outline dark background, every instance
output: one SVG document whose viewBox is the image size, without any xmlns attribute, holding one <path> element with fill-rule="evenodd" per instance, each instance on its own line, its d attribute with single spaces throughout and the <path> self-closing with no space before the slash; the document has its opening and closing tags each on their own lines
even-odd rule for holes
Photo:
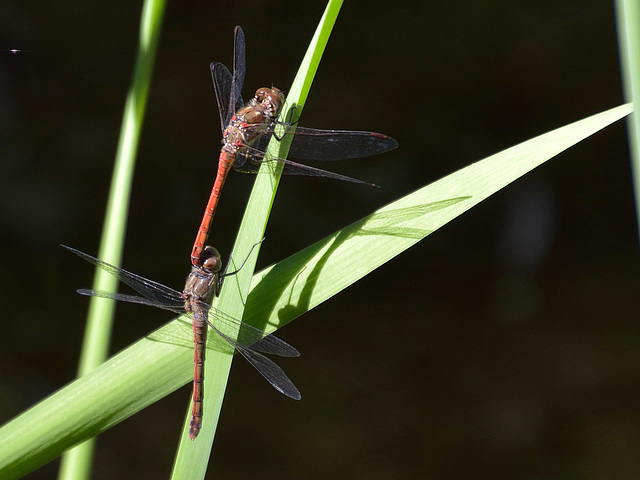
<svg viewBox="0 0 640 480">
<path fill-rule="evenodd" d="M 210 478 L 356 479 L 441 478 L 638 478 L 640 474 L 640 408 L 637 238 L 624 122 L 618 122 L 518 181 L 279 333 L 303 353 L 300 359 L 280 362 L 304 394 L 300 403 L 276 394 L 245 362 L 235 362 L 211 459 Z M 384 156 L 332 165 L 336 171 L 382 184 L 382 190 L 314 179 L 284 178 L 276 200 L 258 267 L 276 262 L 388 203 L 470 163 L 555 128 L 622 103 L 612 1 L 599 0 L 508 2 L 345 2 L 300 122 L 311 127 L 379 130 L 398 138 L 401 148 Z M 0 236 L 2 327 L 0 338 L 0 423 L 11 418 L 74 379 L 88 302 L 73 291 L 91 285 L 92 268 L 58 247 L 61 242 L 96 254 L 125 96 L 131 76 L 140 15 L 140 2 L 24 2 L 0 5 Z M 242 24 L 247 36 L 248 64 L 245 97 L 260 85 L 289 87 L 325 5 L 321 2 L 168 2 L 133 189 L 124 267 L 180 289 L 189 267 L 188 255 L 213 178 L 220 139 L 217 111 L 207 65 L 214 60 L 231 63 L 233 25 Z M 191 390 L 189 385 L 100 436 L 93 478 L 167 478 Z M 216 218 L 212 240 L 223 253 L 230 250 L 253 178 L 232 173 Z M 112 352 L 117 352 L 171 318 L 161 311 L 123 304 L 118 309 Z M 53 478 L 59 465 L 56 460 L 27 478 Z"/>
</svg>

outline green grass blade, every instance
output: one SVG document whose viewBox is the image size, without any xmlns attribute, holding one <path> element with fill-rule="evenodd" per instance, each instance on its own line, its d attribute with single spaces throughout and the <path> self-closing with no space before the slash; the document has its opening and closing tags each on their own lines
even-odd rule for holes
<svg viewBox="0 0 640 480">
<path fill-rule="evenodd" d="M 521 176 L 564 150 L 630 113 L 631 105 L 623 105 L 547 133 L 473 164 L 396 201 L 289 258 L 254 275 L 243 320 L 270 332 L 289 322 L 338 292 Z M 96 369 L 65 387 L 0 428 L 0 478 L 18 478 L 60 455 L 64 450 L 109 428 L 192 380 L 193 347 L 190 320 L 180 318 L 164 326 L 120 353 Z M 212 337 L 208 355 L 224 346 Z"/>
<path fill-rule="evenodd" d="M 99 257 L 112 264 L 119 265 L 121 260 L 136 156 L 145 113 L 150 83 L 165 6 L 165 0 L 147 0 L 144 4 L 141 18 L 139 42 L 132 81 L 127 96 L 103 229 Z M 104 362 L 108 353 L 116 303 L 97 298 L 91 298 L 78 370 L 78 377 L 84 375 Z M 58 478 L 62 480 L 76 480 L 89 477 L 95 445 L 95 441 L 91 439 L 64 454 Z M 118 287 L 116 278 L 101 269 L 96 269 L 93 289 L 113 291 Z"/>
<path fill-rule="evenodd" d="M 547 133 L 475 163 L 390 204 L 283 261 L 258 273 L 254 277 L 243 321 L 271 333 L 344 289 L 427 236 L 518 178 L 571 146 L 630 113 L 633 107 L 627 104 L 601 113 Z"/>
<path fill-rule="evenodd" d="M 620 59 L 625 97 L 625 101 L 635 105 L 635 99 L 640 99 L 640 3 L 636 0 L 616 0 L 618 42 L 620 51 Z M 640 121 L 639 114 L 636 109 L 628 118 L 627 122 L 632 166 L 632 177 L 634 189 L 637 223 L 637 228 L 640 229 Z"/>
<path fill-rule="evenodd" d="M 208 350 L 205 368 L 205 394 L 202 430 L 195 441 L 191 441 L 188 436 L 190 417 L 189 408 L 186 416 L 183 433 L 174 464 L 172 478 L 187 479 L 195 479 L 204 478 L 208 463 L 223 400 L 233 355 L 227 350 Z M 261 172 L 257 177 L 237 237 L 232 256 L 234 264 L 229 267 L 234 271 L 243 261 L 256 243 L 262 239 L 273 202 L 279 179 L 279 172 L 269 171 L 269 163 L 265 163 Z M 282 112 L 283 118 L 287 118 L 287 109 L 294 104 L 300 104 L 305 100 L 339 11 L 342 1 L 331 0 L 319 24 L 287 98 L 287 104 Z M 253 251 L 250 257 L 238 274 L 226 279 L 217 306 L 222 311 L 236 318 L 242 318 L 260 246 L 259 244 Z M 270 154 L 287 157 L 282 143 L 273 140 L 269 150 Z M 225 332 L 234 337 L 238 332 Z"/>
</svg>

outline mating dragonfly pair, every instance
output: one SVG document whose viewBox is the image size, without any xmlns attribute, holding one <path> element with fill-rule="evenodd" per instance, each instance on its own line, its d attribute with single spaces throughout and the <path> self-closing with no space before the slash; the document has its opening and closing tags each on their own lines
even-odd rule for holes
<svg viewBox="0 0 640 480">
<path fill-rule="evenodd" d="M 223 146 L 220 154 L 216 178 L 191 253 L 192 269 L 187 278 L 184 290 L 180 292 L 105 262 L 70 247 L 64 247 L 82 258 L 113 275 L 132 288 L 142 296 L 83 289 L 77 291 L 81 294 L 152 306 L 180 314 L 188 313 L 192 316 L 194 343 L 193 405 L 189 435 L 192 440 L 196 438 L 202 426 L 204 366 L 208 326 L 241 354 L 276 390 L 293 399 L 301 399 L 300 392 L 279 366 L 263 354 L 271 354 L 286 357 L 299 357 L 299 352 L 281 339 L 224 314 L 211 306 L 214 297 L 219 294 L 222 279 L 233 273 L 223 273 L 221 256 L 216 249 L 206 244 L 223 186 L 231 167 L 244 172 L 256 172 L 265 158 L 265 150 L 270 139 L 276 135 L 274 129 L 280 122 L 278 117 L 285 100 L 282 92 L 276 88 L 260 88 L 248 103 L 243 102 L 241 93 L 246 71 L 245 39 L 243 30 L 238 25 L 234 32 L 233 75 L 223 63 L 214 62 L 210 66 L 223 134 Z M 367 157 L 395 149 L 399 144 L 387 135 L 367 131 L 323 130 L 300 127 L 288 128 L 293 136 L 289 156 L 302 160 L 336 160 Z M 365 184 L 369 183 L 281 158 L 268 160 L 281 163 L 285 174 L 316 176 Z M 232 338 L 224 333 L 225 324 L 239 332 L 237 338 Z"/>
</svg>

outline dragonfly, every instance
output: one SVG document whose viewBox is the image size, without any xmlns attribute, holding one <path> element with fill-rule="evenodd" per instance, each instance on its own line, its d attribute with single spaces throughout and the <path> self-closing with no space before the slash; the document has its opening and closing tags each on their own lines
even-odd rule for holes
<svg viewBox="0 0 640 480">
<path fill-rule="evenodd" d="M 366 131 L 326 130 L 307 128 L 281 122 L 278 117 L 285 100 L 283 92 L 275 87 L 258 89 L 252 99 L 245 105 L 241 94 L 246 71 L 246 49 L 244 32 L 238 25 L 234 31 L 233 75 L 223 63 L 213 62 L 210 67 L 223 135 L 216 177 L 191 253 L 191 263 L 195 266 L 201 265 L 213 219 L 224 183 L 232 167 L 243 172 L 256 174 L 265 158 L 265 150 L 272 137 L 282 139 L 274 132 L 277 125 L 283 125 L 287 133 L 293 136 L 288 156 L 301 160 L 339 160 L 372 156 L 395 149 L 398 145 L 396 140 L 384 134 Z M 315 176 L 375 186 L 368 182 L 280 158 L 271 159 L 283 164 L 283 174 Z"/>
<path fill-rule="evenodd" d="M 151 306 L 177 313 L 191 315 L 194 335 L 194 368 L 192 412 L 189 431 L 189 436 L 193 441 L 201 431 L 204 395 L 204 365 L 208 326 L 244 357 L 275 389 L 290 398 L 298 400 L 302 398 L 300 392 L 279 365 L 262 354 L 269 354 L 285 357 L 299 357 L 298 350 L 274 335 L 268 335 L 263 331 L 225 314 L 211 306 L 212 299 L 219 294 L 223 278 L 238 272 L 223 273 L 221 256 L 215 248 L 207 246 L 202 255 L 203 265 L 193 266 L 187 278 L 184 290 L 180 292 L 149 279 L 110 264 L 71 247 L 61 245 L 66 249 L 94 265 L 108 272 L 133 289 L 140 295 L 133 295 L 87 289 L 76 290 L 79 294 Z M 239 332 L 236 340 L 224 332 L 232 330 Z"/>
</svg>

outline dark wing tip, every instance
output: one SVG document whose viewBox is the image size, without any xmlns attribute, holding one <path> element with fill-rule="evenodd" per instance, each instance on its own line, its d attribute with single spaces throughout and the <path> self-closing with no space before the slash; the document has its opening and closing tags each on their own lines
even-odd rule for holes
<svg viewBox="0 0 640 480">
<path fill-rule="evenodd" d="M 393 150 L 399 147 L 399 143 L 392 137 L 384 134 L 374 133 L 371 135 L 375 138 L 378 138 L 384 141 L 384 151 L 388 151 Z"/>
<path fill-rule="evenodd" d="M 226 67 L 223 63 L 216 61 L 214 61 L 210 63 L 210 70 L 212 75 L 213 75 L 215 71 L 220 69 L 224 67 L 225 69 Z"/>
<path fill-rule="evenodd" d="M 288 385 L 286 389 L 276 385 L 273 385 L 278 391 L 289 398 L 293 399 L 294 400 L 301 400 L 302 397 L 300 391 L 291 383 L 292 384 Z"/>
<path fill-rule="evenodd" d="M 383 146 L 384 149 L 379 152 L 381 153 L 387 151 L 393 150 L 399 147 L 399 142 L 392 137 L 388 135 L 375 132 L 370 132 L 371 137 L 380 140 L 380 146 Z"/>
</svg>

